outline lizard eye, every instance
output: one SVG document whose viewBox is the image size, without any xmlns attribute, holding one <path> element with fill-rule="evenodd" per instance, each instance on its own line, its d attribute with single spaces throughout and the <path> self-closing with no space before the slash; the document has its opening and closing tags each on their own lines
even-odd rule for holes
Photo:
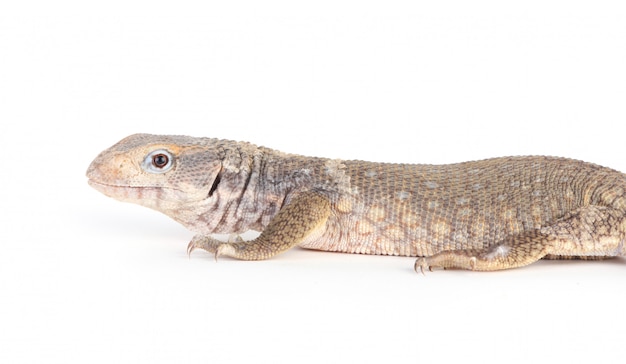
<svg viewBox="0 0 626 364">
<path fill-rule="evenodd" d="M 152 157 L 152 163 L 154 167 L 161 169 L 165 167 L 169 162 L 169 159 L 167 155 L 163 154 L 157 154 Z"/>
<path fill-rule="evenodd" d="M 144 159 L 142 166 L 145 171 L 152 173 L 164 173 L 168 171 L 172 168 L 173 164 L 174 158 L 171 153 L 165 150 L 155 150 L 147 155 Z"/>
</svg>

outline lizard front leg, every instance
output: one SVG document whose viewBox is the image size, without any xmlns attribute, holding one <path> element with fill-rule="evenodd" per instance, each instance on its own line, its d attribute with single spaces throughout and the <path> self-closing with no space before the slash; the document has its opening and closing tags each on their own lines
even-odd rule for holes
<svg viewBox="0 0 626 364">
<path fill-rule="evenodd" d="M 315 192 L 305 192 L 292 200 L 288 205 L 281 209 L 257 238 L 250 241 L 221 242 L 207 235 L 196 235 L 189 244 L 187 250 L 189 255 L 194 249 L 202 249 L 215 254 L 216 258 L 222 255 L 244 260 L 263 260 L 285 251 L 299 244 L 308 236 L 324 228 L 331 211 L 329 199 Z"/>
</svg>

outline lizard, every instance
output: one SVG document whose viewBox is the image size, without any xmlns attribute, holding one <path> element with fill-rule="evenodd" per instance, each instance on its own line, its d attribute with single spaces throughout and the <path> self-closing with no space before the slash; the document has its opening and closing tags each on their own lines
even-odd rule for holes
<svg viewBox="0 0 626 364">
<path fill-rule="evenodd" d="M 600 259 L 626 255 L 623 247 L 626 234 L 626 174 L 594 164 L 566 158 L 543 156 L 504 157 L 442 165 L 381 163 L 313 157 L 285 153 L 246 142 L 184 136 L 133 134 L 98 154 L 87 170 L 88 183 L 97 190 L 118 200 L 135 203 L 162 212 L 195 233 L 188 246 L 188 254 L 197 249 L 242 260 L 264 260 L 296 246 L 323 251 L 416 257 L 414 269 L 418 271 L 446 268 L 488 271 L 522 267 L 542 259 Z M 244 242 L 238 235 L 250 229 L 261 233 L 255 238 Z M 221 241 L 211 236 L 221 232 L 238 238 Z"/>
</svg>

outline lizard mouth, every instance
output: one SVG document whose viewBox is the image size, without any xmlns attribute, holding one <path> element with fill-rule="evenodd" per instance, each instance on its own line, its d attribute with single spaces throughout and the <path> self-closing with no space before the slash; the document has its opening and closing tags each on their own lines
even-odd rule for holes
<svg viewBox="0 0 626 364">
<path fill-rule="evenodd" d="M 161 197 L 163 188 L 151 186 L 133 186 L 109 184 L 96 181 L 90 178 L 87 183 L 92 187 L 105 195 L 119 200 L 128 201 L 146 200 L 153 199 L 158 199 Z"/>
<path fill-rule="evenodd" d="M 151 205 L 150 201 L 158 202 L 173 198 L 172 193 L 178 201 L 182 200 L 185 195 L 183 191 L 175 188 L 152 186 L 134 186 L 110 184 L 104 183 L 92 179 L 88 179 L 88 184 L 95 189 L 107 196 L 122 201 L 133 202 L 145 205 Z"/>
</svg>

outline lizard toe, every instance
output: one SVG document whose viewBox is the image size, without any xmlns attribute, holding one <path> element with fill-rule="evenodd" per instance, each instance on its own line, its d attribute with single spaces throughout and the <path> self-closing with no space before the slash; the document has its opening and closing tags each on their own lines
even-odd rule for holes
<svg viewBox="0 0 626 364">
<path fill-rule="evenodd" d="M 215 239 L 209 236 L 199 234 L 194 236 L 187 246 L 187 254 L 190 255 L 193 251 L 197 249 L 201 249 L 206 251 L 210 253 L 218 253 L 218 249 L 222 243 Z"/>
<path fill-rule="evenodd" d="M 414 269 L 416 273 L 422 273 L 422 275 L 425 275 L 425 269 L 430 270 L 428 271 L 432 272 L 432 267 L 429 263 L 427 257 L 421 257 L 416 260 L 414 265 Z"/>
<path fill-rule="evenodd" d="M 244 241 L 240 234 L 233 233 L 231 234 L 230 234 L 228 239 L 228 243 L 243 243 Z"/>
</svg>

